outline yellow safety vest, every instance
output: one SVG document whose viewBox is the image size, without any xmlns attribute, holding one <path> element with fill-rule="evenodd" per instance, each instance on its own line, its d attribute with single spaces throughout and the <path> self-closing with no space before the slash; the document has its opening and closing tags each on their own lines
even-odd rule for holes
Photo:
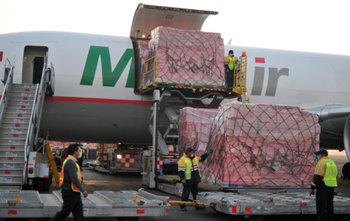
<svg viewBox="0 0 350 221">
<path fill-rule="evenodd" d="M 234 55 L 233 57 L 229 56 L 226 56 L 225 61 L 226 62 L 228 63 L 228 66 L 230 70 L 234 70 L 235 59 Z"/>
<path fill-rule="evenodd" d="M 323 159 L 326 163 L 326 171 L 323 179 L 327 187 L 337 187 L 337 180 L 338 170 L 336 165 L 333 160 L 329 159 Z"/>
<path fill-rule="evenodd" d="M 197 170 L 198 170 L 199 174 L 199 176 L 201 176 L 200 174 L 199 163 L 199 159 L 196 155 L 194 158 L 191 163 L 191 159 L 189 158 L 184 154 L 183 158 L 184 158 L 186 166 L 185 173 L 185 179 L 187 180 L 191 180 L 191 172 Z"/>
<path fill-rule="evenodd" d="M 63 183 L 64 179 L 64 167 L 67 161 L 72 159 L 75 164 L 77 168 L 77 173 L 80 184 L 81 182 L 81 172 L 80 168 L 78 164 L 72 157 L 68 156 L 63 163 L 60 176 L 59 183 L 59 187 L 61 187 Z M 73 183 L 73 181 L 71 184 L 72 190 L 76 192 L 80 192 L 80 191 Z"/>
</svg>

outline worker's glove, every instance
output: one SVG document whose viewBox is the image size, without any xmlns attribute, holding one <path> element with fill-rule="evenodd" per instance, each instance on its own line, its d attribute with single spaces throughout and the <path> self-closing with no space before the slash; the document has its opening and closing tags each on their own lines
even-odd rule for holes
<svg viewBox="0 0 350 221">
<path fill-rule="evenodd" d="M 310 189 L 310 191 L 309 195 L 311 196 L 315 194 L 315 190 L 314 189 Z"/>
<path fill-rule="evenodd" d="M 181 182 L 181 183 L 186 184 L 186 180 L 182 179 Z"/>
</svg>

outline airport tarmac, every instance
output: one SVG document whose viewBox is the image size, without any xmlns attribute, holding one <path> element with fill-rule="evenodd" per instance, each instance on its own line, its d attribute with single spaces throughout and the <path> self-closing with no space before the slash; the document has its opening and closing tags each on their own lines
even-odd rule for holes
<svg viewBox="0 0 350 221">
<path fill-rule="evenodd" d="M 83 169 L 84 185 L 88 192 L 91 193 L 96 190 L 109 190 L 113 191 L 128 190 L 138 190 L 139 188 L 143 188 L 140 174 L 136 173 L 122 173 L 113 175 L 97 172 L 85 167 Z M 181 212 L 178 206 L 173 206 L 168 216 L 158 217 L 145 217 L 139 218 L 139 221 L 161 221 L 159 220 L 175 221 L 179 220 L 184 221 L 188 220 L 191 221 L 199 220 L 204 221 L 240 221 L 247 220 L 243 217 L 237 217 L 215 212 L 213 209 L 208 208 L 204 210 L 200 211 L 195 210 L 195 208 L 188 207 L 188 212 Z M 339 170 L 339 186 L 336 191 L 341 192 L 350 197 L 350 180 L 345 180 L 341 178 L 341 167 L 347 162 L 347 158 L 345 152 L 334 151 L 329 151 L 331 159 L 334 159 L 338 166 Z M 288 221 L 297 220 L 301 221 L 303 220 L 311 221 L 316 220 L 316 216 L 269 216 L 264 219 L 266 221 L 275 221 L 279 220 Z M 179 198 L 156 190 L 147 190 L 153 193 L 160 195 L 167 195 L 174 200 L 179 200 Z M 85 220 L 109 221 L 116 220 L 115 218 L 89 218 Z M 30 219 L 30 221 L 38 220 L 43 221 L 48 219 Z M 72 221 L 73 219 L 70 218 L 66 220 Z"/>
</svg>

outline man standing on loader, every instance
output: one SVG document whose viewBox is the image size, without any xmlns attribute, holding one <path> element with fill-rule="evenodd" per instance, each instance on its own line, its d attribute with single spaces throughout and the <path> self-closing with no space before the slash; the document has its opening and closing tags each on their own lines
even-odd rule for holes
<svg viewBox="0 0 350 221">
<path fill-rule="evenodd" d="M 225 78 L 226 86 L 227 88 L 232 89 L 234 85 L 234 81 L 235 77 L 234 75 L 235 69 L 235 59 L 233 50 L 230 50 L 228 56 L 226 56 L 224 61 L 225 67 Z"/>
<path fill-rule="evenodd" d="M 198 192 L 198 185 L 201 180 L 201 177 L 199 167 L 199 162 L 203 162 L 208 156 L 208 155 L 209 154 L 205 153 L 200 157 L 197 156 L 193 153 L 197 150 L 190 146 L 186 148 L 185 152 L 178 162 L 178 173 L 182 183 L 183 183 L 183 190 L 181 198 L 181 201 L 188 201 L 190 192 L 191 192 L 194 200 L 196 200 L 196 199 Z M 181 205 L 180 207 L 182 211 L 187 211 L 187 210 L 185 205 Z"/>
</svg>

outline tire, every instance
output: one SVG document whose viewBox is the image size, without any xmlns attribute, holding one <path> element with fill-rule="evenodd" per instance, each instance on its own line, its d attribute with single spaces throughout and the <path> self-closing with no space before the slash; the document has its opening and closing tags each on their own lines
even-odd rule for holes
<svg viewBox="0 0 350 221">
<path fill-rule="evenodd" d="M 137 217 L 118 217 L 118 221 L 137 221 L 140 219 Z"/>
<path fill-rule="evenodd" d="M 336 221 L 346 221 L 350 220 L 350 215 L 336 215 Z"/>
<path fill-rule="evenodd" d="M 42 189 L 44 192 L 48 192 L 50 189 L 51 184 L 52 176 L 50 176 L 49 177 L 49 178 L 43 178 L 42 181 Z M 51 177 L 51 181 L 50 179 L 50 177 Z"/>
<path fill-rule="evenodd" d="M 264 221 L 265 217 L 264 216 L 260 216 L 259 215 L 255 216 L 250 216 L 245 220 L 250 221 Z"/>
<path fill-rule="evenodd" d="M 62 165 L 61 159 L 56 157 L 55 158 L 54 157 L 55 161 L 58 172 L 60 172 Z"/>
<path fill-rule="evenodd" d="M 344 178 L 349 179 L 350 179 L 350 162 L 346 162 L 348 163 L 345 163 L 342 169 L 342 171 Z"/>
</svg>

